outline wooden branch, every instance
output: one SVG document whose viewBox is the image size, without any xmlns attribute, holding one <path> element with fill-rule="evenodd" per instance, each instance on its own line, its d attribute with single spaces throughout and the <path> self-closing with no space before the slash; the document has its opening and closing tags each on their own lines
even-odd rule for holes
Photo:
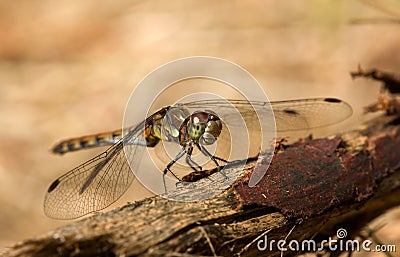
<svg viewBox="0 0 400 257">
<path fill-rule="evenodd" d="M 372 120 L 357 130 L 331 138 L 302 140 L 290 146 L 280 145 L 281 149 L 274 157 L 267 174 L 257 186 L 250 188 L 247 184 L 250 173 L 265 168 L 263 163 L 259 164 L 255 170 L 255 162 L 247 163 L 244 171 L 233 166 L 225 173 L 242 173 L 241 178 L 216 197 L 203 201 L 186 203 L 171 201 L 158 197 L 148 198 L 105 213 L 98 214 L 19 243 L 9 248 L 4 256 L 177 256 L 280 256 L 280 250 L 276 247 L 263 251 L 257 248 L 267 236 L 269 242 L 282 239 L 293 240 L 313 239 L 317 241 L 335 236 L 338 228 L 345 228 L 348 233 L 347 238 L 354 238 L 360 230 L 370 221 L 392 207 L 400 204 L 400 134 L 399 117 L 383 115 Z M 293 255 L 297 252 L 287 251 L 284 256 Z"/>
<path fill-rule="evenodd" d="M 400 75 L 383 71 L 375 68 L 368 70 L 363 70 L 359 64 L 358 69 L 358 70 L 354 72 L 350 72 L 350 76 L 351 75 L 353 79 L 358 77 L 371 78 L 375 80 L 379 81 L 383 83 L 383 89 L 387 90 L 388 91 L 392 94 L 399 94 L 400 92 Z"/>
<path fill-rule="evenodd" d="M 368 70 L 363 70 L 359 64 L 358 70 L 354 72 L 350 72 L 350 74 L 353 79 L 358 77 L 371 78 L 377 81 L 382 82 L 381 92 L 388 91 L 392 96 L 400 93 L 400 75 L 392 73 L 386 72 L 380 70 L 375 68 Z M 375 112 L 381 110 L 385 111 L 389 115 L 400 115 L 400 102 L 394 97 L 389 98 L 385 95 L 381 94 L 378 98 L 377 102 L 365 107 L 364 109 L 366 113 L 371 112 Z"/>
</svg>

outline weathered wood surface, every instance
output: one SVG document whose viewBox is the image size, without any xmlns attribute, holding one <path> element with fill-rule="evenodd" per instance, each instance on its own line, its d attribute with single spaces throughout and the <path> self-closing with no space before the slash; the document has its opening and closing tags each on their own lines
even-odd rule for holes
<svg viewBox="0 0 400 257">
<path fill-rule="evenodd" d="M 112 211 L 95 215 L 39 236 L 21 242 L 9 248 L 5 256 L 214 256 L 279 256 L 280 252 L 276 247 L 271 251 L 260 252 L 257 247 L 258 240 L 268 236 L 268 240 L 280 240 L 288 236 L 287 240 L 313 238 L 317 241 L 335 235 L 338 228 L 345 228 L 348 233 L 347 238 L 354 237 L 367 222 L 400 203 L 400 133 L 399 118 L 383 115 L 372 120 L 357 130 L 330 138 L 306 140 L 282 148 L 274 157 L 268 173 L 256 187 L 250 188 L 247 185 L 249 175 L 254 169 L 254 162 L 247 164 L 244 171 L 232 167 L 230 171 L 243 173 L 240 179 L 216 197 L 203 201 L 188 203 L 169 201 L 160 197 L 155 197 L 132 203 Z M 295 253 L 288 251 L 284 256 L 289 256 Z"/>
</svg>

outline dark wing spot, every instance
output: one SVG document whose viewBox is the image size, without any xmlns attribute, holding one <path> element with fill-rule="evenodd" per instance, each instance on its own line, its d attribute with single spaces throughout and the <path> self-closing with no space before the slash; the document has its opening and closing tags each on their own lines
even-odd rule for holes
<svg viewBox="0 0 400 257">
<path fill-rule="evenodd" d="M 341 100 L 334 98 L 325 98 L 324 101 L 332 103 L 338 103 L 343 102 Z"/>
<path fill-rule="evenodd" d="M 59 185 L 60 181 L 58 179 L 54 181 L 49 187 L 47 192 L 50 193 Z"/>
<path fill-rule="evenodd" d="M 298 115 L 300 114 L 296 111 L 291 109 L 287 109 L 283 110 L 286 114 L 293 115 Z"/>
</svg>

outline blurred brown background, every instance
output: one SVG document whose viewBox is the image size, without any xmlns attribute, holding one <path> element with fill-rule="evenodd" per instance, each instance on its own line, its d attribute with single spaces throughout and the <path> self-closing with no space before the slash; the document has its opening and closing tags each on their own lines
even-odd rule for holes
<svg viewBox="0 0 400 257">
<path fill-rule="evenodd" d="M 44 216 L 42 209 L 44 193 L 55 178 L 94 155 L 99 150 L 72 153 L 62 157 L 51 155 L 48 149 L 60 139 L 116 129 L 121 126 L 125 105 L 136 84 L 147 74 L 160 65 L 179 58 L 196 55 L 216 56 L 235 62 L 249 71 L 261 84 L 271 100 L 325 96 L 337 97 L 347 101 L 354 107 L 355 115 L 338 129 L 349 129 L 369 117 L 362 116 L 362 107 L 376 99 L 379 88 L 378 83 L 362 80 L 352 81 L 348 73 L 360 63 L 366 68 L 375 67 L 397 72 L 400 62 L 400 3 L 394 0 L 376 1 L 349 0 L 251 1 L 75 1 L 26 1 L 0 1 L 0 192 L 0 247 L 47 231 L 71 221 L 55 221 Z M 400 212 L 393 211 L 376 221 L 387 224 L 378 234 L 384 243 L 399 244 Z M 129 191 L 115 206 L 151 195 L 135 181 Z"/>
</svg>

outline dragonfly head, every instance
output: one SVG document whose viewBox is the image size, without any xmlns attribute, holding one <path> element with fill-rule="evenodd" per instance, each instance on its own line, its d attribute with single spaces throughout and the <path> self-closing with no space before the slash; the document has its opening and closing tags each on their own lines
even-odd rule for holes
<svg viewBox="0 0 400 257">
<path fill-rule="evenodd" d="M 220 119 L 215 113 L 206 111 L 208 112 L 197 112 L 193 113 L 190 117 L 188 128 L 188 132 L 191 139 L 204 145 L 210 145 L 214 143 L 216 139 L 220 134 L 222 129 L 222 124 Z"/>
</svg>

